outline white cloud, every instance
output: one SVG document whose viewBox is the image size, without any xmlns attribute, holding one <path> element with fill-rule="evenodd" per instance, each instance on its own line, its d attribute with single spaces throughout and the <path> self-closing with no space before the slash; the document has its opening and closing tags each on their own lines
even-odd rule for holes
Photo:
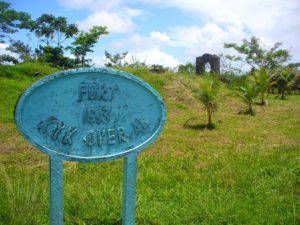
<svg viewBox="0 0 300 225">
<path fill-rule="evenodd" d="M 59 0 L 59 3 L 63 6 L 67 8 L 74 9 L 87 9 L 93 11 L 105 10 L 109 10 L 114 8 L 120 5 L 121 1 L 119 0 L 108 0 L 110 1 L 104 0 Z"/>
<path fill-rule="evenodd" d="M 2 52 L 7 51 L 6 49 L 9 45 L 5 43 L 0 43 L 0 46 L 1 54 L 6 54 Z"/>
<path fill-rule="evenodd" d="M 78 24 L 79 28 L 83 30 L 87 30 L 96 25 L 107 26 L 110 33 L 129 33 L 134 30 L 135 26 L 135 25 L 132 19 L 132 16 L 137 14 L 128 14 L 125 12 L 116 13 L 116 12 L 101 11 L 99 12 L 95 12 L 91 14 L 85 19 L 82 21 L 78 22 Z"/>
<path fill-rule="evenodd" d="M 91 13 L 83 20 L 77 22 L 79 28 L 86 31 L 93 26 L 97 25 L 100 26 L 107 26 L 110 33 L 130 33 L 136 26 L 133 21 L 133 17 L 138 16 L 143 12 L 137 9 L 129 8 L 123 5 L 126 2 L 119 0 L 108 0 L 110 1 L 102 0 L 59 0 L 59 3 L 66 8 L 73 9 L 83 10 L 87 10 Z"/>
<path fill-rule="evenodd" d="M 124 48 L 124 47 L 132 49 L 137 49 L 144 48 L 142 49 L 149 48 L 156 48 L 162 46 L 170 45 L 172 44 L 170 38 L 166 33 L 162 33 L 157 31 L 154 31 L 150 32 L 149 36 L 144 36 L 136 33 L 122 40 L 116 41 L 112 44 L 113 48 Z"/>
<path fill-rule="evenodd" d="M 143 36 L 139 34 L 134 34 L 125 39 L 117 41 L 112 44 L 112 47 L 118 49 L 124 48 L 131 49 L 138 51 L 142 51 L 144 49 L 158 49 L 161 47 L 179 47 L 184 48 L 183 53 L 189 61 L 194 61 L 194 58 L 205 53 L 220 54 L 225 52 L 230 53 L 230 50 L 224 50 L 223 46 L 224 42 L 239 42 L 248 35 L 244 32 L 241 24 L 230 20 L 228 24 L 220 21 L 218 26 L 216 23 L 208 23 L 203 26 L 178 26 L 169 28 L 167 33 L 157 31 L 153 31 L 147 36 Z"/>
<path fill-rule="evenodd" d="M 166 33 L 162 33 L 157 31 L 153 31 L 150 33 L 150 37 L 155 41 L 163 43 L 170 43 L 170 38 Z"/>
<path fill-rule="evenodd" d="M 124 61 L 124 62 L 133 63 L 133 59 L 144 63 L 149 66 L 155 64 L 162 65 L 166 67 L 174 68 L 178 66 L 179 64 L 179 60 L 175 58 L 171 55 L 167 53 L 162 51 L 158 48 L 151 48 L 147 49 L 134 51 L 129 52 L 126 57 Z M 92 58 L 92 62 L 94 66 L 103 67 L 104 65 L 105 64 L 109 62 L 106 58 L 105 56 L 93 56 L 95 57 L 90 57 Z"/>
<path fill-rule="evenodd" d="M 8 50 L 5 49 L 8 47 L 9 47 L 9 45 L 5 43 L 0 43 L 0 55 L 5 54 L 12 56 L 16 58 L 18 58 L 18 54 L 12 52 Z"/>
<path fill-rule="evenodd" d="M 173 68 L 178 66 L 179 64 L 179 60 L 175 58 L 171 55 L 167 53 L 162 51 L 158 48 L 154 48 L 150 49 L 146 49 L 141 51 L 132 52 L 130 51 L 125 60 L 128 62 L 129 62 L 134 58 L 141 62 L 145 62 L 147 66 L 148 65 L 154 65 L 152 64 L 164 65 L 162 66 Z"/>
<path fill-rule="evenodd" d="M 235 13 L 228 11 L 227 12 L 223 11 L 217 11 L 215 10 L 209 13 L 209 14 L 213 21 L 217 23 L 218 24 L 225 24 L 229 29 L 229 27 L 234 28 L 239 30 L 243 30 L 244 29 L 244 25 L 242 21 L 240 19 Z"/>
<path fill-rule="evenodd" d="M 214 23 L 208 23 L 201 27 L 194 26 L 190 27 L 178 26 L 170 29 L 170 35 L 173 42 L 176 46 L 185 48 L 185 54 L 188 60 L 193 60 L 197 57 L 205 53 L 218 54 L 225 53 L 225 52 L 229 53 L 229 50 L 224 50 L 223 46 L 225 42 L 238 42 L 247 35 L 242 31 L 230 26 L 223 28 Z"/>
<path fill-rule="evenodd" d="M 247 30 L 248 35 L 260 37 L 263 42 L 266 42 L 267 47 L 271 47 L 276 41 L 285 42 L 284 48 L 288 48 L 292 46 L 291 50 L 294 55 L 296 60 L 300 60 L 300 28 L 300 4 L 299 0 L 290 0 L 286 1 L 278 0 L 250 0 L 252 1 L 243 0 L 239 1 L 235 0 L 225 0 L 227 1 L 216 0 L 140 0 L 140 2 L 159 5 L 161 7 L 171 7 L 186 11 L 194 14 L 194 16 L 200 15 L 212 19 L 207 21 L 216 23 L 218 25 L 223 24 L 227 24 L 227 29 L 232 29 L 241 33 L 241 31 Z M 229 33 L 231 38 L 236 39 L 235 33 Z M 243 38 L 247 38 L 246 33 Z"/>
<path fill-rule="evenodd" d="M 294 61 L 300 61 L 300 0 L 289 0 L 285 1 L 279 0 L 253 0 L 249 1 L 245 0 L 228 0 L 224 1 L 220 0 L 123 0 L 58 0 L 62 5 L 68 8 L 75 9 L 86 9 L 92 13 L 84 20 L 79 22 L 80 28 L 86 30 L 93 25 L 106 25 L 111 33 L 121 33 L 123 34 L 133 32 L 137 26 L 133 17 L 143 14 L 140 10 L 128 8 L 126 6 L 142 3 L 145 5 L 155 5 L 162 7 L 176 8 L 189 14 L 190 18 L 195 18 L 199 17 L 204 24 L 200 25 L 186 26 L 175 26 L 165 30 L 164 32 L 153 31 L 148 35 L 133 34 L 125 39 L 114 42 L 112 47 L 119 48 L 127 48 L 141 51 L 143 49 L 158 49 L 163 46 L 183 47 L 188 60 L 194 59 L 194 57 L 206 52 L 215 53 L 227 52 L 223 47 L 223 42 L 239 42 L 244 38 L 248 38 L 254 35 L 260 38 L 267 47 L 271 47 L 274 43 L 279 41 L 284 43 L 283 48 L 290 49 L 294 57 Z"/>
<path fill-rule="evenodd" d="M 107 60 L 105 56 L 93 56 L 95 57 L 91 57 L 92 61 L 92 64 L 96 67 L 104 67 L 105 64 L 109 62 L 108 58 Z"/>
<path fill-rule="evenodd" d="M 150 47 L 152 45 L 151 41 L 147 36 L 143 36 L 137 33 L 132 35 L 127 38 L 116 41 L 112 43 L 112 47 L 115 48 L 129 48 L 133 49 L 144 48 Z"/>
</svg>

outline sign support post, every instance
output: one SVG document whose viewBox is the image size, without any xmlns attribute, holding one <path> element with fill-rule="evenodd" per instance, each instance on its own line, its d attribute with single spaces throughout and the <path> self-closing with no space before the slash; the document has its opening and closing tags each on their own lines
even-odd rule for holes
<svg viewBox="0 0 300 225">
<path fill-rule="evenodd" d="M 50 225 L 63 225 L 63 161 L 60 159 L 54 156 L 50 156 L 49 159 L 50 184 Z"/>
<path fill-rule="evenodd" d="M 137 153 L 133 153 L 124 158 L 124 163 L 123 194 L 122 216 L 122 225 L 134 225 L 135 217 L 135 211 L 136 187 L 137 165 Z"/>
</svg>

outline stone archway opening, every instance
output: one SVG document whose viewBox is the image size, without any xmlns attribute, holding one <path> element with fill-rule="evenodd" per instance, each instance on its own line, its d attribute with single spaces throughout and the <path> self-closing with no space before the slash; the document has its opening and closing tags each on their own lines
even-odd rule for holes
<svg viewBox="0 0 300 225">
<path fill-rule="evenodd" d="M 204 69 L 205 73 L 211 73 L 212 71 L 212 69 L 210 63 L 206 63 L 204 67 L 205 67 L 205 71 Z"/>
<path fill-rule="evenodd" d="M 213 73 L 220 74 L 220 59 L 217 55 L 205 54 L 200 57 L 197 57 L 196 60 L 196 73 L 199 74 L 204 74 L 205 72 L 209 72 Z M 209 66 L 210 66 L 210 69 L 211 70 L 207 71 Z"/>
</svg>

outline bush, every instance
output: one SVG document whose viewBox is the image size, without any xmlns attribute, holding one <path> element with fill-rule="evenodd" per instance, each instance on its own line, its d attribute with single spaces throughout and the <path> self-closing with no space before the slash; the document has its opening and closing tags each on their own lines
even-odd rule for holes
<svg viewBox="0 0 300 225">
<path fill-rule="evenodd" d="M 162 65 L 154 64 L 152 66 L 151 64 L 150 71 L 152 72 L 159 73 L 163 73 L 168 71 L 168 69 L 163 67 Z"/>
<path fill-rule="evenodd" d="M 219 79 L 224 83 L 228 86 L 227 87 L 234 89 L 236 89 L 236 88 L 241 86 L 244 85 L 247 79 L 247 76 L 245 75 L 238 76 L 236 75 L 226 74 L 222 74 Z"/>
<path fill-rule="evenodd" d="M 24 78 L 25 75 L 27 77 L 44 76 L 58 71 L 59 70 L 46 65 L 40 63 L 26 62 L 27 63 L 23 63 L 15 65 L 1 65 L 0 68 L 0 77 L 3 77 L 11 79 L 20 79 Z"/>
</svg>

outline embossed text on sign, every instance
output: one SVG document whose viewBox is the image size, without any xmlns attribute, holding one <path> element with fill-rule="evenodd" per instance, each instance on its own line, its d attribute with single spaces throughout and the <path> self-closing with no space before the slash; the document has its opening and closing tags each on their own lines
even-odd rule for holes
<svg viewBox="0 0 300 225">
<path fill-rule="evenodd" d="M 82 161 L 105 161 L 114 159 L 135 151 L 141 151 L 144 147 L 153 142 L 163 127 L 165 116 L 165 111 L 163 103 L 156 91 L 143 81 L 129 74 L 119 71 L 108 69 L 81 69 L 62 72 L 51 75 L 35 83 L 22 94 L 17 103 L 15 110 L 15 123 L 22 134 L 30 143 L 50 156 L 57 155 L 65 160 Z"/>
</svg>

